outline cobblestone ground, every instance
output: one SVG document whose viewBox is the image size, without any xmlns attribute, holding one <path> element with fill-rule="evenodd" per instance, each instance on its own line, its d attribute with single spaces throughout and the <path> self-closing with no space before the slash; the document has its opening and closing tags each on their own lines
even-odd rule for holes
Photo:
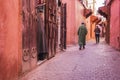
<svg viewBox="0 0 120 80">
<path fill-rule="evenodd" d="M 117 51 L 108 45 L 103 42 L 102 42 L 99 44 L 95 44 L 95 42 L 93 41 L 87 42 L 86 49 L 82 50 L 77 49 L 80 47 L 76 46 L 68 47 L 68 49 L 64 52 L 58 54 L 53 58 L 41 65 L 37 68 L 32 71 L 22 78 L 21 80 L 120 80 L 120 52 Z"/>
</svg>

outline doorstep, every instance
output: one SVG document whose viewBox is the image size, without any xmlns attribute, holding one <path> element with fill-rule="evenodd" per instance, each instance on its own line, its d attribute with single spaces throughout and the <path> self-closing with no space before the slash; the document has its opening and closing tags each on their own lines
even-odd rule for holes
<svg viewBox="0 0 120 80">
<path fill-rule="evenodd" d="M 41 60 L 37 62 L 37 66 L 41 65 L 42 64 L 48 60 L 46 59 L 42 60 Z"/>
</svg>

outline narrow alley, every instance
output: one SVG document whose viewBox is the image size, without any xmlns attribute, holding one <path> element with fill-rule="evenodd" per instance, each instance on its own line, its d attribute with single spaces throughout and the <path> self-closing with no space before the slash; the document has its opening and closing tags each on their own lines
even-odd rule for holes
<svg viewBox="0 0 120 80">
<path fill-rule="evenodd" d="M 79 50 L 78 47 L 79 46 L 72 46 L 68 48 L 65 52 L 62 52 L 57 55 L 56 56 L 35 69 L 22 78 L 21 80 L 120 80 L 120 67 L 119 69 L 120 63 L 120 52 L 117 51 L 108 45 L 103 41 L 100 42 L 100 44 L 95 44 L 95 43 L 94 39 L 93 41 L 88 41 L 86 47 L 87 48 L 83 50 Z"/>
<path fill-rule="evenodd" d="M 120 0 L 0 0 L 0 80 L 120 80 Z"/>
</svg>

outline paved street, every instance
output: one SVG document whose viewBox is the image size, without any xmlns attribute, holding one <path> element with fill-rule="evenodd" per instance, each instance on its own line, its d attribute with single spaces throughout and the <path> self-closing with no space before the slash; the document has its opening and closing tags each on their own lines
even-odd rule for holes
<svg viewBox="0 0 120 80">
<path fill-rule="evenodd" d="M 53 58 L 41 65 L 29 73 L 20 80 L 120 80 L 120 52 L 117 51 L 108 45 L 103 42 L 100 42 L 100 44 L 95 44 L 95 42 L 93 41 L 89 41 L 88 43 L 87 41 L 86 49 L 82 50 L 77 49 L 80 47 L 76 46 L 68 47 L 69 48 L 65 51 L 58 54 Z"/>
</svg>

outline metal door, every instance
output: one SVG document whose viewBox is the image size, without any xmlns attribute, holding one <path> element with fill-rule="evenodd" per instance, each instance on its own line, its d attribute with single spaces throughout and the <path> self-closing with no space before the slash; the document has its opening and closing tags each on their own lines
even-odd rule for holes
<svg viewBox="0 0 120 80">
<path fill-rule="evenodd" d="M 35 14 L 34 11 L 35 13 L 34 9 L 35 11 L 34 6 L 34 1 L 32 0 L 22 0 L 22 25 L 23 23 L 22 30 L 22 47 L 23 51 L 22 58 L 22 72 L 25 72 L 29 70 L 34 67 L 35 67 L 37 59 L 36 57 L 37 53 L 36 48 L 36 28 L 34 22 L 35 24 L 35 17 L 34 19 Z"/>
<path fill-rule="evenodd" d="M 58 29 L 57 31 L 58 27 L 57 26 L 56 14 L 57 4 L 56 0 L 46 0 L 46 5 L 45 10 L 46 8 L 45 13 L 45 27 L 47 39 L 47 43 L 49 52 L 48 55 L 48 59 L 55 56 L 56 52 L 57 38 Z"/>
<path fill-rule="evenodd" d="M 60 33 L 61 31 L 60 40 L 60 46 L 61 50 L 66 49 L 66 4 L 62 4 L 61 7 L 61 28 Z"/>
</svg>

